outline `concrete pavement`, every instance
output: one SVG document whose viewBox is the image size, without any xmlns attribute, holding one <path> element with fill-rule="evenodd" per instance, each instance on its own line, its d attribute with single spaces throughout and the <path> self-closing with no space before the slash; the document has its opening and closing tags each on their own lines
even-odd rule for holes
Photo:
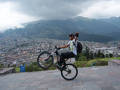
<svg viewBox="0 0 120 90">
<path fill-rule="evenodd" d="M 79 70 L 79 73 L 76 79 L 72 81 L 67 81 L 62 78 L 60 72 L 58 70 L 50 71 L 32 72 L 21 73 L 11 74 L 3 76 L 0 76 L 0 90 L 120 90 L 120 67 L 112 67 L 107 66 L 103 67 L 97 67 L 81 68 L 77 69 Z"/>
</svg>

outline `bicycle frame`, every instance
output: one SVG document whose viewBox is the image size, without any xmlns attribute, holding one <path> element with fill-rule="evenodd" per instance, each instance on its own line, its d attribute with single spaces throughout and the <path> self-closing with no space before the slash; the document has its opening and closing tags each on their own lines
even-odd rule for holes
<svg viewBox="0 0 120 90">
<path fill-rule="evenodd" d="M 58 52 L 58 50 L 59 50 L 56 46 L 55 49 L 52 53 L 51 51 L 51 57 L 52 55 L 54 59 L 54 55 L 56 55 L 58 57 L 60 56 Z M 53 61 L 54 63 L 55 58 Z M 58 58 L 57 59 L 58 62 Z"/>
<path fill-rule="evenodd" d="M 61 75 L 65 80 L 72 80 L 75 79 L 78 73 L 77 67 L 74 65 L 69 63 L 70 64 L 66 63 L 66 60 L 63 61 L 63 63 L 60 65 L 59 64 L 55 63 L 55 60 L 57 60 L 56 62 L 58 62 L 59 61 L 60 54 L 59 53 L 58 50 L 60 50 L 57 48 L 54 49 L 54 51 L 51 52 L 45 51 L 40 53 L 40 55 L 38 56 L 37 60 L 38 64 L 41 68 L 45 69 L 45 70 L 48 69 L 51 65 L 55 65 L 56 68 L 61 72 Z M 47 54 L 48 55 L 49 55 L 48 58 L 50 57 L 52 62 L 51 63 L 48 63 L 48 65 L 47 66 L 45 66 L 40 63 L 40 59 L 39 59 L 41 55 Z M 74 76 L 69 78 L 67 77 L 68 74 L 73 74 L 71 72 L 72 69 L 69 69 L 69 66 L 72 66 L 74 69 L 73 70 L 75 70 L 76 72 Z M 64 71 L 66 71 L 64 76 Z M 55 59 L 55 57 L 54 56 L 56 56 L 57 58 Z M 45 63 L 42 63 L 45 64 Z M 45 60 L 46 60 L 46 59 Z M 47 61 L 46 61 L 47 62 Z M 67 72 L 67 73 L 66 73 Z"/>
</svg>

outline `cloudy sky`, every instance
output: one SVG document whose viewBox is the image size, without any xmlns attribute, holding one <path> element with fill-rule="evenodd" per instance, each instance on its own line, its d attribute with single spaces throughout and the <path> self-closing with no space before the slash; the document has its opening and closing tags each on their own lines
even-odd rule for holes
<svg viewBox="0 0 120 90">
<path fill-rule="evenodd" d="M 64 19 L 73 18 L 79 16 L 81 16 L 91 18 L 107 18 L 117 16 L 117 17 L 120 16 L 120 0 L 0 0 L 0 32 L 2 32 L 6 30 L 6 29 L 15 28 L 21 28 L 25 27 L 21 24 L 26 23 L 33 21 L 45 19 Z"/>
</svg>

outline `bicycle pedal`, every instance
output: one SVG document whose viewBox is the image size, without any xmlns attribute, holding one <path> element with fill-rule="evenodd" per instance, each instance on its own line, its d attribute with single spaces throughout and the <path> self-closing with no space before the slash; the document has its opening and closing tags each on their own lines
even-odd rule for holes
<svg viewBox="0 0 120 90">
<path fill-rule="evenodd" d="M 57 64 L 56 65 L 59 70 L 63 69 L 61 68 L 63 67 Z"/>
</svg>

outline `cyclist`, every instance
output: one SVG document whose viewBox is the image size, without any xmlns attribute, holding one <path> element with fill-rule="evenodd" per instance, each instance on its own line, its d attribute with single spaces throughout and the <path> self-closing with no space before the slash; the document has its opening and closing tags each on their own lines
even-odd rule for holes
<svg viewBox="0 0 120 90">
<path fill-rule="evenodd" d="M 62 46 L 58 47 L 61 49 L 62 48 L 68 48 L 69 46 L 69 51 L 61 53 L 60 56 L 60 61 L 58 61 L 58 65 L 60 65 L 61 66 L 65 59 L 71 58 L 76 56 L 77 54 L 77 50 L 75 45 L 76 41 L 75 43 L 76 39 L 75 41 L 75 36 L 72 32 L 72 34 L 69 34 L 69 38 L 70 40 L 67 45 Z"/>
</svg>

